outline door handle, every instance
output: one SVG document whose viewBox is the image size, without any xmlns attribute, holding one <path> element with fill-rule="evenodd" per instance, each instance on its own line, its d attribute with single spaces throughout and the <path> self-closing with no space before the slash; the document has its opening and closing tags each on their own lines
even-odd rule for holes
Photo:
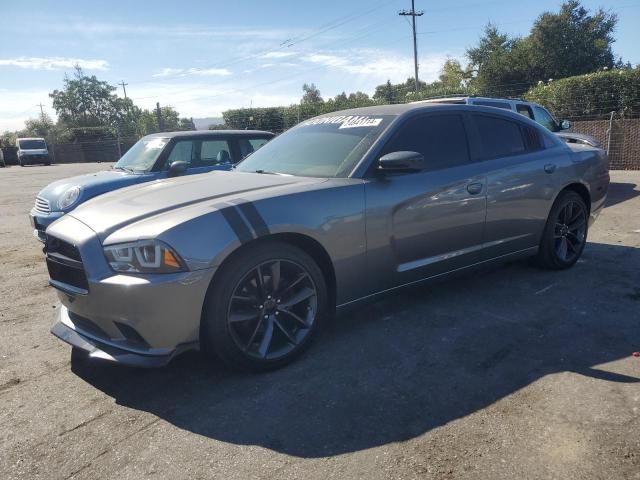
<svg viewBox="0 0 640 480">
<path fill-rule="evenodd" d="M 482 192 L 483 188 L 483 184 L 481 183 L 470 183 L 472 184 L 468 184 L 466 188 L 469 194 L 474 195 L 476 195 Z"/>
<path fill-rule="evenodd" d="M 556 169 L 558 167 L 554 164 L 546 164 L 544 167 L 544 171 L 549 174 L 553 173 Z"/>
</svg>

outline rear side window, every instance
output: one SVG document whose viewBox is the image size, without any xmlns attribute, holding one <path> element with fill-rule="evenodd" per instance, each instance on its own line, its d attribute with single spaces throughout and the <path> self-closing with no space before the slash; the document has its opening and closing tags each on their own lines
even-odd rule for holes
<svg viewBox="0 0 640 480">
<path fill-rule="evenodd" d="M 521 125 L 522 133 L 524 138 L 525 144 L 527 151 L 536 151 L 544 149 L 543 141 L 540 134 L 537 129 L 526 125 Z"/>
<path fill-rule="evenodd" d="M 398 151 L 414 151 L 424 154 L 426 170 L 436 170 L 465 164 L 469 162 L 469 155 L 465 129 L 462 116 L 453 114 L 451 115 L 430 115 L 425 117 L 413 118 L 409 120 L 401 126 L 399 131 L 384 148 L 383 154 Z"/>
<path fill-rule="evenodd" d="M 257 150 L 270 140 L 267 138 L 239 138 L 238 143 L 241 159 L 245 158 L 247 156 Z"/>
<path fill-rule="evenodd" d="M 519 123 L 505 119 L 492 116 L 474 114 L 472 117 L 475 124 L 482 148 L 481 159 L 489 159 L 514 155 L 523 153 L 526 149 L 523 137 Z"/>
<path fill-rule="evenodd" d="M 534 116 L 532 110 L 528 105 L 522 104 L 517 104 L 516 107 L 517 112 L 533 120 L 534 120 Z"/>
<path fill-rule="evenodd" d="M 510 104 L 505 102 L 485 101 L 474 101 L 472 105 L 485 106 L 504 109 L 511 110 L 511 106 Z"/>
</svg>

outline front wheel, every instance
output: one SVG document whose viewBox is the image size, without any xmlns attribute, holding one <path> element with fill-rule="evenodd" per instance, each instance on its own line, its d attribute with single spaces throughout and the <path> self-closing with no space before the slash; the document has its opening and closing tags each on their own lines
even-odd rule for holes
<svg viewBox="0 0 640 480">
<path fill-rule="evenodd" d="M 574 191 L 565 191 L 559 195 L 554 204 L 549 215 L 541 241 L 537 257 L 537 261 L 540 266 L 551 269 L 566 269 L 572 267 L 579 259 L 584 249 L 587 240 L 588 220 L 588 210 L 583 198 Z"/>
<path fill-rule="evenodd" d="M 268 242 L 256 246 L 240 253 L 223 265 L 208 296 L 201 338 L 205 350 L 213 351 L 224 361 L 232 366 L 255 371 L 265 371 L 281 367 L 293 360 L 307 348 L 318 330 L 325 315 L 328 297 L 325 279 L 319 267 L 307 253 L 292 245 L 279 242 Z"/>
</svg>

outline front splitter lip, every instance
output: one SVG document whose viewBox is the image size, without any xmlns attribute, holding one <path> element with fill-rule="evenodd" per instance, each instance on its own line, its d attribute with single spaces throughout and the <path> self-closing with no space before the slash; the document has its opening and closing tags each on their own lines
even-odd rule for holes
<svg viewBox="0 0 640 480">
<path fill-rule="evenodd" d="M 102 343 L 88 337 L 86 337 L 69 327 L 60 321 L 56 321 L 51 330 L 52 334 L 72 346 L 86 352 L 91 359 L 98 359 L 123 365 L 144 368 L 156 368 L 166 366 L 177 353 L 177 350 L 169 355 L 147 355 L 137 354 L 108 345 Z"/>
</svg>

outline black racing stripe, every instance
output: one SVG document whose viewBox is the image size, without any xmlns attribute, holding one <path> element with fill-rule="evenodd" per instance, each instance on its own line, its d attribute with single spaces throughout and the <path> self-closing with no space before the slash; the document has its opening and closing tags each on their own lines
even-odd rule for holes
<svg viewBox="0 0 640 480">
<path fill-rule="evenodd" d="M 248 201 L 243 201 L 243 203 L 238 203 L 237 205 L 249 222 L 255 232 L 257 237 L 261 237 L 270 234 L 270 231 L 266 223 L 261 215 L 253 203 Z"/>
<path fill-rule="evenodd" d="M 229 225 L 237 236 L 241 243 L 243 244 L 252 240 L 253 236 L 251 232 L 239 213 L 235 208 L 236 207 L 226 204 L 214 205 L 222 214 Z"/>
</svg>

